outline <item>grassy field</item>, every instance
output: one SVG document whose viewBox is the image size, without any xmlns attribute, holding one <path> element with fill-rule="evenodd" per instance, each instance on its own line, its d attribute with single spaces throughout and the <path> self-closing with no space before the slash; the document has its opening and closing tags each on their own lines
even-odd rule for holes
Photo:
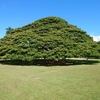
<svg viewBox="0 0 100 100">
<path fill-rule="evenodd" d="M 96 64 L 98 65 L 82 65 L 64 66 L 55 66 L 51 67 L 37 66 L 23 66 L 5 65 L 0 65 L 0 100 L 100 100 L 100 64 Z"/>
</svg>

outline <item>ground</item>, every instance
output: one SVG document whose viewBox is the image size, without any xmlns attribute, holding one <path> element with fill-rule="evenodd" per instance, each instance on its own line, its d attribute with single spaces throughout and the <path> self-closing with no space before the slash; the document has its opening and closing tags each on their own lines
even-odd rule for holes
<svg viewBox="0 0 100 100">
<path fill-rule="evenodd" d="M 49 67 L 41 66 L 29 66 L 3 65 L 1 63 L 0 68 L 0 100 L 100 100 L 100 64 L 88 65 L 80 65 L 62 66 L 53 66 Z"/>
</svg>

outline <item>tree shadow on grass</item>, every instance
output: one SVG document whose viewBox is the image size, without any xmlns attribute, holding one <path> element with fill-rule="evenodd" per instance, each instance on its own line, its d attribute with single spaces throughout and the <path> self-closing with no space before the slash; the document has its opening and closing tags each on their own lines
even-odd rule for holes
<svg viewBox="0 0 100 100">
<path fill-rule="evenodd" d="M 32 61 L 28 61 L 14 60 L 0 60 L 1 65 L 2 64 L 13 65 L 18 65 L 27 66 L 25 65 L 29 66 L 31 65 L 40 66 L 64 66 L 77 65 L 83 65 L 81 64 L 92 65 L 98 63 L 100 63 L 100 61 L 96 60 L 74 60 L 70 59 L 62 60 L 49 60 L 39 59 L 37 60 Z"/>
</svg>

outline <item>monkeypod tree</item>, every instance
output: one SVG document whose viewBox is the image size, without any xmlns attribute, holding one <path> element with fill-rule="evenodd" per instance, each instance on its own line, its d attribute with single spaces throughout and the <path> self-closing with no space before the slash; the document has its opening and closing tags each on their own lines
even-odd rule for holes
<svg viewBox="0 0 100 100">
<path fill-rule="evenodd" d="M 97 50 L 92 48 L 93 47 L 89 44 L 93 44 L 94 43 L 92 39 L 87 33 L 76 26 L 69 24 L 68 22 L 61 18 L 57 17 L 45 17 L 47 18 L 43 18 L 32 23 L 27 25 L 20 28 L 13 29 L 13 30 L 9 32 L 10 33 L 0 40 L 0 58 L 3 59 L 17 60 L 26 61 L 33 61 L 37 59 L 51 60 L 60 59 L 64 59 L 72 57 L 84 57 L 89 56 L 90 58 L 93 50 L 98 54 L 100 53 L 99 48 L 97 52 Z M 97 45 L 96 47 L 98 47 Z"/>
</svg>

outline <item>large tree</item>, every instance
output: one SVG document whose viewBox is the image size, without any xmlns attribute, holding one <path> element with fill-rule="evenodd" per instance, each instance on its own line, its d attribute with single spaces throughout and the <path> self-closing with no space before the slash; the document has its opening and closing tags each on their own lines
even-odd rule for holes
<svg viewBox="0 0 100 100">
<path fill-rule="evenodd" d="M 46 17 L 48 18 L 43 18 L 34 22 L 35 23 L 29 24 L 20 28 L 17 28 L 13 30 L 6 36 L 1 40 L 0 41 L 0 58 L 5 59 L 17 60 L 28 61 L 32 61 L 38 59 L 47 59 L 51 60 L 60 59 L 65 59 L 71 57 L 90 57 L 94 55 L 91 55 L 93 50 L 98 54 L 100 53 L 95 49 L 92 48 L 93 46 L 89 44 L 93 44 L 94 43 L 93 40 L 87 33 L 76 26 L 70 24 L 66 21 L 58 17 Z M 96 48 L 98 47 L 97 45 Z"/>
</svg>

